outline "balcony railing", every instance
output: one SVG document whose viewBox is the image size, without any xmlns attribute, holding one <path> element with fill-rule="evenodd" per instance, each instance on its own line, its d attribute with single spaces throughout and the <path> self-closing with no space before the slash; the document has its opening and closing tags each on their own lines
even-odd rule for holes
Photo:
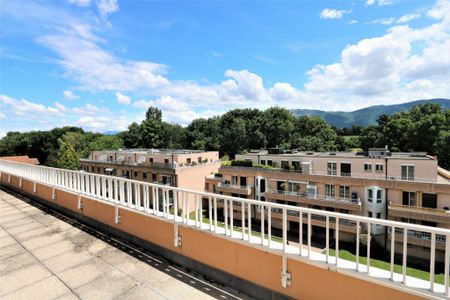
<svg viewBox="0 0 450 300">
<path fill-rule="evenodd" d="M 208 231 L 219 237 L 230 239 L 238 239 L 252 247 L 264 248 L 270 251 L 293 259 L 297 258 L 351 276 L 364 280 L 390 286 L 414 293 L 420 292 L 422 296 L 428 290 L 433 297 L 449 297 L 450 245 L 450 229 L 445 229 L 360 216 L 286 205 L 270 202 L 265 202 L 196 191 L 119 178 L 111 176 L 16 163 L 7 161 L 0 161 L 0 170 L 3 179 L 8 183 L 15 182 L 21 188 L 23 179 L 52 188 L 52 199 L 57 188 L 78 195 L 79 200 L 83 196 L 115 207 L 116 223 L 120 222 L 119 209 L 133 210 L 149 217 L 162 219 L 180 225 L 195 228 L 202 231 Z M 392 232 L 402 231 L 403 245 L 401 269 L 399 273 L 394 271 L 395 238 L 390 241 L 390 271 L 385 271 L 370 265 L 372 229 L 372 225 L 386 226 Z M 408 238 L 415 238 L 417 234 L 430 236 L 430 280 L 413 278 L 406 275 L 408 256 Z M 339 236 L 341 220 L 356 225 L 356 260 L 352 262 L 330 255 L 330 226 L 334 219 L 334 252 L 339 253 L 340 240 Z M 319 253 L 312 250 L 312 221 L 316 216 L 325 221 L 326 243 L 324 252 Z M 302 225 L 298 228 L 300 236 L 307 235 L 306 243 L 288 243 L 288 215 L 298 217 L 300 225 L 306 217 L 306 230 Z M 444 256 L 444 284 L 435 283 L 436 242 L 440 241 L 441 237 L 445 237 Z M 281 243 L 272 240 L 272 209 L 281 213 Z M 255 235 L 252 228 L 253 219 L 251 215 L 255 208 L 268 212 L 261 215 L 261 224 L 267 224 L 267 233 L 264 226 L 260 226 L 261 232 Z M 366 248 L 366 264 L 360 262 L 360 234 L 365 232 L 368 242 Z M 241 226 L 234 226 L 233 206 L 237 203 L 241 208 Z M 219 226 L 217 208 L 219 203 L 223 204 L 224 222 Z M 203 219 L 204 208 L 208 217 L 206 223 Z M 202 199 L 207 199 L 208 206 L 204 207 Z M 287 273 L 287 266 L 283 265 L 283 274 Z M 177 247 L 177 236 L 174 236 L 175 247 Z M 173 210 L 171 202 L 169 198 L 173 198 Z M 190 210 L 189 205 L 194 205 Z"/>
<path fill-rule="evenodd" d="M 241 193 L 248 195 L 250 194 L 252 190 L 252 186 L 248 185 L 239 185 L 222 182 L 219 182 L 217 186 L 217 190 L 221 191 Z"/>
<path fill-rule="evenodd" d="M 415 206 L 404 205 L 396 203 L 389 202 L 389 211 L 391 215 L 399 217 L 403 217 L 421 220 L 430 221 L 441 223 L 445 223 L 450 224 L 450 209 L 431 208 Z"/>
<path fill-rule="evenodd" d="M 373 179 L 377 180 L 398 181 L 410 182 L 411 181 L 415 182 L 428 183 L 437 183 L 437 177 L 433 178 L 427 177 L 415 177 L 393 176 L 389 175 L 387 176 L 381 172 L 375 172 L 353 173 L 355 172 L 347 173 L 343 172 L 337 173 L 338 172 L 318 171 L 314 171 L 309 172 L 309 170 L 305 171 L 298 169 L 269 168 L 248 167 L 236 166 L 221 166 L 221 168 L 228 169 L 234 169 L 245 170 L 251 168 L 255 169 L 262 172 L 295 173 L 300 174 L 316 176 L 323 176 L 340 177 L 362 179 Z M 449 185 L 450 184 L 450 180 L 448 180 Z"/>
<path fill-rule="evenodd" d="M 80 159 L 80 162 L 85 162 L 103 164 L 117 165 L 136 166 L 144 166 L 157 169 L 173 169 L 178 167 L 178 165 L 174 163 L 170 163 L 148 162 L 144 162 L 140 163 L 136 162 L 128 162 L 124 160 L 100 160 L 84 159 Z"/>
<path fill-rule="evenodd" d="M 298 191 L 288 191 L 272 189 L 268 189 L 268 193 L 272 194 L 285 195 L 300 197 L 306 198 L 312 200 L 319 200 L 329 202 L 339 203 L 346 204 L 361 205 L 361 202 L 359 197 L 355 199 L 352 199 L 348 197 L 336 197 L 318 194 L 311 194 L 306 192 Z"/>
</svg>

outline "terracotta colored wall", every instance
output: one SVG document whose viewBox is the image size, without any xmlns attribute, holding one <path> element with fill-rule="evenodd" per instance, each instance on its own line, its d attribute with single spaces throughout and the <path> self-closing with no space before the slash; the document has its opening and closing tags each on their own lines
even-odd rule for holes
<svg viewBox="0 0 450 300">
<path fill-rule="evenodd" d="M 110 205 L 82 197 L 84 207 L 82 211 L 77 209 L 77 196 L 68 192 L 56 191 L 56 200 L 51 201 L 51 188 L 37 183 L 37 196 L 50 202 L 54 202 L 67 208 L 126 232 L 203 263 L 270 289 L 298 299 L 420 299 L 409 294 L 396 290 L 317 267 L 292 259 L 288 259 L 287 268 L 292 275 L 292 285 L 285 289 L 281 287 L 280 279 L 282 264 L 282 257 L 278 254 L 249 246 L 240 242 L 218 237 L 210 233 L 179 225 L 179 233 L 182 238 L 182 247 L 175 248 L 173 244 L 174 230 L 174 225 L 166 221 L 123 209 L 119 210 L 123 221 L 119 224 L 114 223 L 114 207 Z M 32 183 L 24 181 L 23 189 L 32 195 Z M 17 177 L 12 177 L 11 185 L 15 187 L 20 186 Z M 3 173 L 1 177 L 2 184 L 7 185 L 7 177 Z"/>
</svg>

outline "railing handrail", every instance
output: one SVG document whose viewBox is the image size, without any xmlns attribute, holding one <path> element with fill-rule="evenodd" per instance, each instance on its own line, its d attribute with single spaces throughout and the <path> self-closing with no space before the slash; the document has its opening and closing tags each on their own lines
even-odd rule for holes
<svg viewBox="0 0 450 300">
<path fill-rule="evenodd" d="M 234 238 L 239 238 L 252 244 L 257 243 L 274 251 L 305 257 L 312 261 L 323 262 L 323 258 L 312 258 L 311 253 L 312 220 L 320 220 L 326 228 L 327 237 L 325 264 L 336 264 L 336 269 L 345 272 L 346 268 L 338 266 L 340 258 L 336 256 L 330 260 L 329 232 L 330 228 L 335 229 L 335 251 L 339 254 L 339 228 L 340 224 L 352 226 L 355 230 L 357 247 L 361 236 L 361 228 L 367 231 L 367 237 L 369 241 L 376 232 L 371 233 L 371 230 L 380 230 L 379 226 L 386 226 L 388 230 L 404 230 L 403 244 L 402 283 L 404 288 L 406 283 L 407 251 L 407 236 L 412 235 L 418 236 L 417 231 L 431 236 L 430 279 L 423 282 L 428 285 L 432 292 L 438 291 L 449 297 L 449 283 L 448 279 L 450 250 L 450 229 L 439 228 L 401 222 L 295 206 L 228 196 L 128 179 L 112 176 L 33 165 L 0 160 L 0 173 L 9 173 L 8 182 L 12 175 L 18 177 L 20 186 L 23 179 L 41 183 L 52 188 L 52 200 L 57 188 L 79 195 L 79 202 L 82 196 L 90 197 L 96 201 L 101 201 L 116 207 L 116 223 L 121 221 L 117 212 L 120 206 L 149 216 L 161 217 L 171 222 L 182 223 L 188 226 L 211 231 L 220 236 L 230 236 Z M 287 232 L 288 228 L 288 216 L 298 217 L 298 223 L 303 224 L 306 216 L 308 240 L 306 245 L 302 242 L 297 245 L 289 244 Z M 445 250 L 444 285 L 434 284 L 434 268 L 436 260 L 436 241 L 445 240 Z M 282 234 L 282 242 L 271 247 L 271 211 L 280 211 L 282 218 L 281 226 Z M 260 211 L 261 223 L 267 213 L 268 231 L 268 239 L 264 235 L 265 226 L 261 226 L 262 234 L 257 237 L 251 233 L 252 211 Z M 240 234 L 238 229 L 233 229 L 233 204 L 238 206 L 240 202 L 242 222 Z M 391 238 L 390 278 L 394 282 L 394 268 L 395 238 Z M 217 203 L 223 203 L 224 227 L 218 229 Z M 189 206 L 189 193 L 195 198 L 195 222 L 191 220 Z M 208 199 L 209 225 L 203 221 L 203 198 Z M 367 243 L 367 277 L 373 277 L 370 273 L 370 268 L 375 268 L 370 265 L 370 243 Z M 364 272 L 359 267 L 359 251 L 352 270 L 360 274 Z M 181 205 L 181 216 L 178 210 L 177 205 Z M 307 256 L 302 252 L 305 245 Z M 228 210 L 227 205 L 231 215 L 228 222 Z M 406 286 L 408 290 L 414 292 L 410 287 Z M 287 272 L 285 265 L 282 272 Z M 301 232 L 303 226 L 298 226 Z"/>
<path fill-rule="evenodd" d="M 259 205 L 263 204 L 268 207 L 274 207 L 306 213 L 312 213 L 325 215 L 325 216 L 341 218 L 367 223 L 376 224 L 386 226 L 393 226 L 397 228 L 403 228 L 420 231 L 426 231 L 445 235 L 450 234 L 450 229 L 441 228 L 415 224 L 406 223 L 397 221 L 371 218 L 364 216 L 347 214 L 310 208 L 293 206 L 271 202 L 266 202 L 262 203 L 261 201 L 230 196 L 182 188 L 176 187 L 172 187 L 140 181 L 101 174 L 89 173 L 84 173 L 93 176 L 97 176 L 105 178 L 117 179 L 128 182 L 141 184 L 166 189 L 171 189 L 177 191 L 190 193 L 213 198 L 231 200 L 255 205 Z M 75 173 L 82 173 L 79 171 L 75 171 L 44 166 L 28 165 L 37 168 L 43 168 L 60 171 Z M 27 165 L 25 164 L 2 160 L 0 160 L 0 167 L 4 164 Z"/>
<path fill-rule="evenodd" d="M 247 190 L 252 188 L 252 186 L 250 185 L 241 185 L 228 183 L 220 182 L 218 184 L 219 187 L 228 187 L 232 188 L 245 189 Z"/>
<path fill-rule="evenodd" d="M 318 200 L 335 202 L 340 203 L 340 202 L 345 203 L 356 205 L 360 205 L 361 204 L 360 197 L 353 199 L 350 197 L 342 197 L 330 196 L 321 194 L 317 194 L 317 193 L 312 196 L 308 192 L 298 191 L 297 192 L 293 191 L 287 191 L 275 189 L 270 189 L 270 188 L 265 192 L 267 193 L 293 196 L 302 197 L 314 200 Z"/>
</svg>

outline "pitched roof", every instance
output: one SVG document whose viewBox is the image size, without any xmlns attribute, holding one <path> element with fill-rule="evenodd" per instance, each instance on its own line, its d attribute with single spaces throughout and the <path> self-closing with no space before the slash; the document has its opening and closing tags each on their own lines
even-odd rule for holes
<svg viewBox="0 0 450 300">
<path fill-rule="evenodd" d="M 0 157 L 0 160 L 4 160 L 21 163 L 31 164 L 35 165 L 39 165 L 39 162 L 37 158 L 29 158 L 29 157 L 25 155 L 26 156 L 8 156 Z"/>
</svg>

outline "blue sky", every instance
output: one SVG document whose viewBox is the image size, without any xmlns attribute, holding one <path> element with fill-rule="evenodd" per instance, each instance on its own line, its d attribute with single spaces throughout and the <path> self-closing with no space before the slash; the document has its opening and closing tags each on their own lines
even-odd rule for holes
<svg viewBox="0 0 450 300">
<path fill-rule="evenodd" d="M 375 104 L 393 104 L 418 99 L 450 96 L 450 4 L 449 0 L 429 1 L 382 0 L 348 1 L 126 1 L 104 0 L 69 0 L 65 1 L 2 1 L 0 5 L 0 77 L 0 136 L 11 130 L 21 131 L 51 128 L 70 124 L 94 131 L 123 130 L 132 122 L 141 120 L 147 107 L 153 105 L 160 108 L 166 121 L 187 125 L 192 119 L 216 115 L 233 108 L 253 107 L 262 109 L 276 105 L 291 108 L 305 108 L 349 111 Z"/>
</svg>

